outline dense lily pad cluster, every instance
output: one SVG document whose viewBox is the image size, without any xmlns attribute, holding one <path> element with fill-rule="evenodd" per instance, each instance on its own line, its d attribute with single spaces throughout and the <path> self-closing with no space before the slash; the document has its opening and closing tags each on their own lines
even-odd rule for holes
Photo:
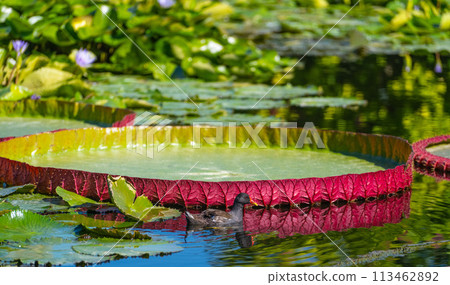
<svg viewBox="0 0 450 285">
<path fill-rule="evenodd" d="M 0 10 L 0 43 L 6 44 L 11 40 L 18 38 L 29 42 L 34 49 L 49 56 L 61 57 L 68 50 L 83 47 L 97 55 L 97 64 L 92 68 L 117 72 L 151 74 L 155 79 L 167 80 L 167 76 L 179 74 L 210 80 L 223 80 L 233 78 L 240 80 L 246 79 L 259 82 L 270 82 L 280 77 L 284 72 L 283 68 L 288 62 L 280 58 L 276 52 L 263 51 L 254 46 L 250 41 L 228 37 L 216 24 L 231 14 L 234 8 L 223 2 L 194 0 L 162 1 L 126 1 L 92 2 L 88 0 L 24 1 L 4 0 Z M 85 55 L 76 59 L 81 66 L 90 66 L 92 57 Z"/>
<path fill-rule="evenodd" d="M 327 97 L 320 97 L 322 93 L 320 88 L 315 86 L 304 87 L 298 86 L 277 86 L 271 89 L 270 85 L 224 82 L 203 82 L 195 80 L 175 80 L 176 84 L 186 92 L 181 92 L 173 83 L 148 80 L 140 77 L 120 76 L 115 76 L 108 74 L 97 74 L 92 80 L 97 81 L 91 85 L 96 95 L 88 99 L 90 103 L 141 110 L 150 110 L 159 114 L 167 116 L 173 121 L 186 124 L 194 121 L 203 122 L 229 121 L 244 122 L 276 121 L 282 119 L 275 115 L 290 106 L 309 107 L 356 107 L 365 105 L 366 101 L 354 98 L 338 98 L 329 93 Z"/>
<path fill-rule="evenodd" d="M 354 53 L 364 53 L 386 54 L 412 52 L 449 52 L 450 40 L 450 3 L 446 1 L 437 1 L 441 4 L 436 5 L 433 1 L 404 0 L 386 1 L 362 1 L 343 17 L 357 1 L 297 1 L 293 0 L 247 1 L 234 0 L 235 12 L 228 22 L 221 25 L 231 34 L 243 38 L 251 38 L 263 48 L 277 50 L 281 55 L 298 57 L 306 53 L 323 35 L 328 34 L 309 54 L 314 55 L 338 55 L 344 57 Z M 332 30 L 329 29 L 338 22 Z M 261 8 L 254 9 L 255 5 Z"/>
<path fill-rule="evenodd" d="M 160 207 L 155 207 L 147 200 L 147 204 L 150 208 L 137 208 L 133 204 L 136 192 L 132 189 L 112 186 L 110 190 L 114 195 L 116 204 L 129 218 L 119 213 L 118 209 L 112 204 L 97 202 L 58 187 L 57 194 L 62 198 L 37 194 L 33 194 L 34 184 L 0 189 L 0 249 L 1 265 L 10 264 L 20 265 L 25 264 L 41 265 L 84 264 L 92 264 L 130 256 L 138 257 L 177 252 L 183 249 L 172 242 L 153 237 L 145 233 L 126 228 L 136 226 L 140 219 L 135 217 L 137 215 L 145 221 L 150 221 L 175 217 L 180 214 L 177 210 Z M 115 213 L 116 220 L 110 220 L 88 216 L 87 212 L 91 213 Z M 131 207 L 133 211 L 130 216 L 129 211 L 123 207 Z M 130 197 L 131 201 L 125 200 L 118 197 Z M 123 181 L 123 179 L 117 179 L 113 181 Z M 141 196 L 139 200 L 146 199 Z"/>
</svg>

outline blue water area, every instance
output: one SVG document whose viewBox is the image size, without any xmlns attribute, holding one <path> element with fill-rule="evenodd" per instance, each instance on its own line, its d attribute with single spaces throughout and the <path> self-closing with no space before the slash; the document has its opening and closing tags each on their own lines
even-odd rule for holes
<svg viewBox="0 0 450 285">
<path fill-rule="evenodd" d="M 326 234 L 310 225 L 290 227 L 290 219 L 278 221 L 273 217 L 269 220 L 255 222 L 265 226 L 256 226 L 260 230 L 246 231 L 245 235 L 251 238 L 253 244 L 248 247 L 241 247 L 233 230 L 209 229 L 186 233 L 185 229 L 172 230 L 168 229 L 160 230 L 144 229 L 147 233 L 160 236 L 174 241 L 184 248 L 183 251 L 165 256 L 154 256 L 147 258 L 129 258 L 102 263 L 96 266 L 265 266 L 352 266 L 354 262 L 359 266 L 450 266 L 449 250 L 450 230 L 448 218 L 450 211 L 450 181 L 438 181 L 434 178 L 416 174 L 410 198 L 405 194 L 399 197 L 392 197 L 385 200 L 367 202 L 350 209 L 350 205 L 345 205 L 337 209 L 320 209 L 320 214 L 311 215 L 319 227 L 325 230 Z M 268 226 L 271 222 L 276 229 L 272 233 Z M 342 227 L 339 231 L 326 229 Z M 344 251 L 353 261 L 345 257 Z M 182 216 L 179 221 L 184 224 Z M 308 214 L 306 207 L 304 211 Z"/>
</svg>

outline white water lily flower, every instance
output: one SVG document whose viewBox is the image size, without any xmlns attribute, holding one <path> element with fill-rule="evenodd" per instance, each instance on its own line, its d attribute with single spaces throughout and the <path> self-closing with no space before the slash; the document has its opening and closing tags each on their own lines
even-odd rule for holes
<svg viewBox="0 0 450 285">
<path fill-rule="evenodd" d="M 214 54 L 220 52 L 222 49 L 223 51 L 223 46 L 213 41 L 209 41 L 208 43 L 200 48 L 201 51 L 205 51 L 208 50 L 212 53 Z"/>
<path fill-rule="evenodd" d="M 13 210 L 15 211 L 11 211 L 10 215 L 12 219 L 13 218 L 14 219 L 15 218 L 19 218 L 23 217 L 23 212 L 20 210 Z"/>
</svg>

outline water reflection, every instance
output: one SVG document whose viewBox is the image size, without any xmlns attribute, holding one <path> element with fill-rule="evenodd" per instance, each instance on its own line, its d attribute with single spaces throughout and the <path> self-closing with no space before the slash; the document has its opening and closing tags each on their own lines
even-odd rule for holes
<svg viewBox="0 0 450 285">
<path fill-rule="evenodd" d="M 184 214 L 176 219 L 158 222 L 145 223 L 142 227 L 144 229 L 168 229 L 176 231 L 186 231 L 187 235 L 191 232 L 195 231 L 210 230 L 211 235 L 220 235 L 236 233 L 236 237 L 244 238 L 244 231 L 249 232 L 253 235 L 257 234 L 277 232 L 278 238 L 284 238 L 295 234 L 308 235 L 324 232 L 333 231 L 342 231 L 353 228 L 369 228 L 375 226 L 382 226 L 387 223 L 398 223 L 404 218 L 409 216 L 410 207 L 411 191 L 404 191 L 386 199 L 376 200 L 370 202 L 358 203 L 350 203 L 340 206 L 333 205 L 323 208 L 317 207 L 301 208 L 294 208 L 286 210 L 280 209 L 247 209 L 244 214 L 243 225 L 234 227 L 218 227 L 210 228 L 192 226 L 187 224 Z M 248 243 L 242 240 L 238 242 Z"/>
</svg>

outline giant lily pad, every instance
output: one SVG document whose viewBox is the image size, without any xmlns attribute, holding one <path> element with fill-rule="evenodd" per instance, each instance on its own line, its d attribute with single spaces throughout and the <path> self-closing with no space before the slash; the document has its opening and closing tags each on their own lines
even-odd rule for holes
<svg viewBox="0 0 450 285">
<path fill-rule="evenodd" d="M 22 101 L 0 101 L 0 137 L 20 136 L 43 132 L 52 131 L 60 129 L 70 129 L 91 127 L 94 125 L 109 126 L 114 125 L 118 126 L 125 125 L 131 121 L 134 117 L 134 113 L 125 109 L 116 109 L 107 107 L 90 105 L 83 103 L 48 100 L 24 100 Z"/>
<path fill-rule="evenodd" d="M 426 174 L 430 174 L 442 178 L 450 179 L 450 146 L 449 148 L 450 135 L 444 135 L 440 136 L 434 137 L 419 141 L 413 144 L 414 154 L 414 162 L 416 169 Z"/>
<path fill-rule="evenodd" d="M 195 130 L 191 127 L 166 127 L 157 129 L 149 148 L 139 140 L 148 136 L 141 133 L 145 128 L 135 127 L 108 129 L 88 129 L 70 130 L 13 139 L 0 143 L 0 178 L 10 184 L 41 182 L 39 189 L 52 191 L 59 185 L 93 199 L 103 200 L 111 198 L 108 188 L 106 172 L 113 175 L 129 175 L 126 180 L 137 189 L 137 193 L 163 205 L 175 204 L 188 205 L 231 205 L 236 194 L 242 191 L 248 192 L 257 203 L 262 205 L 314 203 L 324 200 L 333 201 L 338 199 L 351 200 L 392 193 L 411 184 L 411 169 L 405 166 L 411 153 L 411 146 L 404 140 L 390 136 L 372 135 L 319 130 L 311 133 L 311 129 L 270 127 L 245 125 L 240 127 L 199 128 Z M 126 196 L 128 203 L 123 206 L 130 208 L 135 202 L 135 194 Z M 224 139 L 209 146 L 218 133 L 224 133 Z M 324 149 L 317 148 L 320 136 Z M 139 200 L 143 209 L 150 205 Z M 163 145 L 163 149 L 152 149 L 156 145 Z M 122 168 L 124 159 L 128 162 L 127 168 Z M 356 162 L 355 167 L 351 167 L 351 161 Z M 228 164 L 228 169 L 219 167 Z M 135 218 L 142 217 L 136 212 Z M 285 130 L 286 141 L 282 136 Z M 314 173 L 307 171 L 314 168 Z M 307 137 L 310 141 L 302 140 Z"/>
<path fill-rule="evenodd" d="M 0 131 L 2 137 L 19 136 L 27 135 L 41 132 L 45 132 L 52 131 L 60 129 L 71 129 L 93 127 L 94 125 L 78 121 L 72 120 L 41 118 L 10 117 L 0 117 Z"/>
</svg>

